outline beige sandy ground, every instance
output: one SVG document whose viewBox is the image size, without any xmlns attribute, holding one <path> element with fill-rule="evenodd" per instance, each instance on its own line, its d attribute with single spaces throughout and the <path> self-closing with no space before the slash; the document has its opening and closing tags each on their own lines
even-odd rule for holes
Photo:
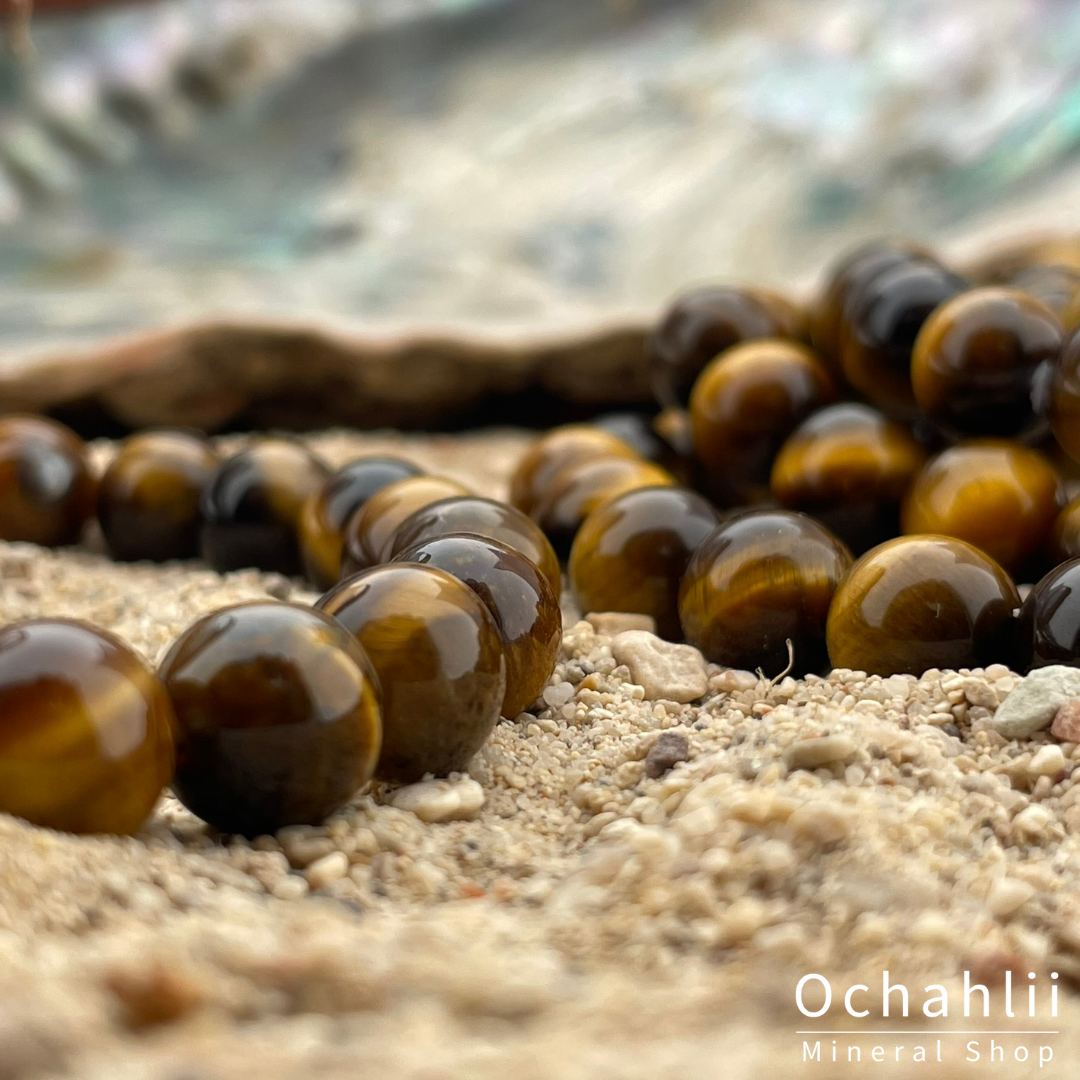
<svg viewBox="0 0 1080 1080">
<path fill-rule="evenodd" d="M 764 683 L 752 675 L 713 668 L 709 694 L 694 706 L 647 700 L 611 656 L 610 642 L 569 611 L 563 653 L 543 708 L 530 720 L 503 723 L 471 768 L 487 798 L 475 820 L 429 825 L 367 793 L 326 825 L 249 842 L 213 836 L 170 798 L 136 840 L 71 838 L 0 818 L 0 1080 L 60 1075 L 109 1080 L 204 1080 L 374 1076 L 434 1080 L 880 1076 L 1073 1076 L 1080 1053 L 1080 788 L 1070 777 L 1080 750 L 1069 744 L 1036 757 L 1037 744 L 1006 744 L 988 728 L 992 710 L 1016 680 L 1006 669 L 885 679 L 835 671 L 829 679 Z M 290 583 L 249 573 L 220 577 L 198 566 L 116 567 L 97 555 L 0 545 L 0 622 L 41 613 L 83 617 L 116 630 L 152 660 L 197 615 L 234 599 L 286 594 Z M 388 445 L 497 495 L 524 437 L 495 435 L 433 440 L 324 435 L 314 441 L 333 462 Z M 960 973 L 996 987 L 1013 971 L 1015 1019 L 1006 1018 L 998 995 L 990 1019 L 964 1019 Z M 658 779 L 645 778 L 642 758 L 664 729 L 687 736 L 691 759 Z M 832 1011 L 812 1021 L 795 1010 L 795 984 L 809 971 L 826 974 L 835 988 Z M 912 992 L 911 1018 L 880 1018 L 882 969 Z M 947 1019 L 922 1017 L 923 986 L 941 983 L 950 991 Z M 823 1062 L 804 1062 L 802 1029 L 852 1030 L 853 1038 L 820 1036 Z M 916 1031 L 1052 1029 L 1057 1035 L 939 1036 Z M 846 1018 L 841 997 L 853 982 L 872 987 L 853 1004 L 874 1010 L 867 1019 Z M 1028 972 L 1039 987 L 1035 1019 L 1026 1017 Z M 1059 1017 L 1050 1017 L 1050 972 L 1059 972 Z M 987 1062 L 991 1037 L 1006 1049 L 1006 1063 Z M 862 1049 L 862 1064 L 845 1066 L 849 1043 Z M 1039 1045 L 1053 1047 L 1054 1060 L 1038 1068 Z M 978 1039 L 981 1060 L 967 1063 L 970 1040 Z M 888 1026 L 905 1034 L 864 1034 Z M 930 1061 L 911 1061 L 921 1044 Z"/>
</svg>

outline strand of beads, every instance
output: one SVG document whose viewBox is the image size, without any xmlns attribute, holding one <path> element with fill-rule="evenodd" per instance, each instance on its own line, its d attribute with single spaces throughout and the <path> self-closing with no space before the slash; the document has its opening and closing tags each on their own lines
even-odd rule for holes
<svg viewBox="0 0 1080 1080">
<path fill-rule="evenodd" d="M 110 555 L 119 560 L 202 558 L 218 571 L 252 567 L 306 577 L 326 594 L 314 605 L 262 602 L 213 611 L 181 635 L 156 673 L 106 631 L 61 620 L 37 619 L 0 630 L 0 808 L 53 827 L 82 831 L 134 831 L 167 783 L 190 808 L 220 830 L 252 833 L 325 818 L 372 777 L 403 782 L 463 768 L 502 716 L 512 719 L 535 702 L 553 670 L 561 636 L 562 556 L 580 610 L 628 611 L 651 617 L 662 637 L 691 642 L 715 663 L 802 675 L 840 666 L 888 675 L 940 667 L 1080 663 L 1080 496 L 1080 398 L 1080 295 L 1061 285 L 1078 280 L 1032 258 L 959 273 L 918 244 L 879 241 L 838 262 L 808 310 L 767 290 L 725 286 L 700 289 L 677 300 L 658 325 L 650 351 L 658 415 L 616 415 L 552 430 L 535 441 L 511 475 L 509 505 L 481 497 L 399 458 L 363 457 L 333 472 L 295 438 L 259 437 L 226 459 L 198 434 L 144 431 L 127 440 L 99 481 L 79 438 L 40 416 L 0 418 L 0 538 L 55 546 L 74 543 L 95 514 Z"/>
</svg>

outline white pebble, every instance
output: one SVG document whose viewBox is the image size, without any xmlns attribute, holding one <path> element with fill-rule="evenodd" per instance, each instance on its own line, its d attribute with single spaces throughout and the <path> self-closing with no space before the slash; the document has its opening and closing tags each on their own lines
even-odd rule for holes
<svg viewBox="0 0 1080 1080">
<path fill-rule="evenodd" d="M 692 646 L 666 642 L 653 634 L 639 630 L 629 630 L 614 636 L 611 646 L 614 658 L 629 669 L 634 683 L 643 687 L 647 700 L 662 699 L 682 703 L 688 703 L 703 697 L 708 689 L 708 677 L 705 659 L 699 651 Z"/>
<path fill-rule="evenodd" d="M 600 613 L 588 613 L 584 618 L 590 624 L 598 635 L 613 637 L 625 631 L 644 631 L 652 633 L 656 633 L 656 623 L 653 617 L 646 614 L 618 612 L 604 612 Z"/>
<path fill-rule="evenodd" d="M 1059 708 L 1068 700 L 1080 697 L 1080 669 L 1061 665 L 1054 665 L 1034 670 L 1020 681 L 1008 695 L 998 709 L 993 720 L 994 730 L 1007 739 L 1023 739 L 1050 726 Z"/>
<path fill-rule="evenodd" d="M 308 883 L 304 878 L 297 875 L 290 874 L 282 879 L 273 886 L 272 895 L 277 899 L 290 901 L 301 899 L 307 895 L 309 891 Z"/>
<path fill-rule="evenodd" d="M 305 875 L 309 888 L 313 890 L 318 890 L 333 881 L 341 879 L 347 874 L 349 866 L 348 857 L 340 850 L 325 856 L 308 866 Z"/>
<path fill-rule="evenodd" d="M 857 748 L 853 740 L 847 735 L 830 735 L 793 742 L 787 749 L 784 756 L 790 768 L 811 770 L 833 762 L 845 762 L 855 755 Z"/>
<path fill-rule="evenodd" d="M 398 809 L 411 812 L 423 822 L 432 823 L 471 818 L 483 807 L 485 799 L 484 790 L 478 782 L 468 777 L 455 780 L 436 780 L 424 781 L 398 789 L 388 799 L 389 804 Z"/>
<path fill-rule="evenodd" d="M 574 695 L 575 689 L 571 683 L 564 682 L 554 685 L 550 685 L 544 688 L 542 695 L 544 702 L 553 709 L 560 709 L 569 702 Z"/>
<path fill-rule="evenodd" d="M 987 904 L 992 914 L 997 918 L 1007 918 L 1013 915 L 1025 904 L 1035 896 L 1036 889 L 1028 883 L 1015 878 L 1004 877 L 995 880 L 991 885 L 987 898 Z"/>
<path fill-rule="evenodd" d="M 828 802 L 820 801 L 810 801 L 797 808 L 788 819 L 788 824 L 797 835 L 820 845 L 834 843 L 849 837 L 851 830 L 851 816 L 840 807 Z"/>
<path fill-rule="evenodd" d="M 1040 748 L 1028 764 L 1028 770 L 1033 776 L 1055 777 L 1065 769 L 1065 756 L 1059 744 L 1047 744 Z"/>
</svg>

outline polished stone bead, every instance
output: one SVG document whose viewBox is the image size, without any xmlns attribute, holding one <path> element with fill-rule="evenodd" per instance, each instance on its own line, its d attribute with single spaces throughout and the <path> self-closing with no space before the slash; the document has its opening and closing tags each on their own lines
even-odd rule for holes
<svg viewBox="0 0 1080 1080">
<path fill-rule="evenodd" d="M 1011 578 L 990 556 L 961 540 L 940 536 L 900 537 L 874 548 L 855 563 L 838 588 L 829 615 L 827 631 L 828 651 L 833 666 L 886 676 L 903 673 L 919 675 L 930 668 L 951 669 L 983 667 L 993 663 L 1014 664 L 1016 655 L 1016 614 L 1021 602 Z"/>
<path fill-rule="evenodd" d="M 847 300 L 840 337 L 840 358 L 845 378 L 856 391 L 887 414 L 903 419 L 912 419 L 918 411 L 912 384 L 912 353 L 921 328 L 936 308 L 965 289 L 966 282 L 934 261 L 913 259 L 901 263 L 872 277 Z"/>
<path fill-rule="evenodd" d="M 454 496 L 428 505 L 410 515 L 397 530 L 391 550 L 392 558 L 409 547 L 453 533 L 469 533 L 494 539 L 519 552 L 533 563 L 547 579 L 557 600 L 561 594 L 561 572 L 558 559 L 552 545 L 538 525 L 525 514 L 513 507 L 495 500 L 476 496 Z"/>
<path fill-rule="evenodd" d="M 100 481 L 97 494 L 97 516 L 111 557 L 118 561 L 188 559 L 197 557 L 202 520 L 200 503 L 203 492 L 221 461 L 207 440 L 192 434 L 170 431 L 151 431 L 130 436 L 123 444 Z"/>
<path fill-rule="evenodd" d="M 553 478 L 563 469 L 578 462 L 597 457 L 624 457 L 635 458 L 639 456 L 626 442 L 611 433 L 589 425 L 567 425 L 555 428 L 538 438 L 519 460 L 510 480 L 510 504 L 527 514 L 532 514 L 538 502 L 547 495 Z"/>
<path fill-rule="evenodd" d="M 223 461 L 204 490 L 201 505 L 204 524 L 201 533 L 201 556 L 218 572 L 251 568 L 297 576 L 301 571 L 298 533 L 301 508 L 308 497 L 321 489 L 330 473 L 326 466 L 299 442 L 282 438 L 262 438 Z"/>
<path fill-rule="evenodd" d="M 368 570 L 347 579 L 320 599 L 317 606 L 336 617 L 357 638 L 375 667 L 382 693 L 383 719 L 383 748 L 375 774 L 381 779 L 412 783 L 430 772 L 438 776 L 465 769 L 476 752 L 484 745 L 500 716 L 506 688 L 506 666 L 501 636 L 489 609 L 469 587 L 443 570 L 406 563 L 393 563 Z"/>
<path fill-rule="evenodd" d="M 651 338 L 649 349 L 650 375 L 654 396 L 661 407 L 683 406 L 688 401 L 692 387 L 703 369 L 713 358 L 730 347 L 746 341 L 764 338 L 802 339 L 807 333 L 805 313 L 784 297 L 770 290 L 732 285 L 701 287 L 678 298 L 669 309 Z"/>
<path fill-rule="evenodd" d="M 1080 557 L 1080 495 L 1076 495 L 1059 513 L 1052 528 L 1049 544 L 1049 556 L 1054 563 Z"/>
<path fill-rule="evenodd" d="M 569 558 L 569 581 L 579 608 L 584 613 L 614 611 L 638 613 L 653 616 L 660 636 L 675 641 L 683 639 L 678 610 L 678 590 L 692 554 L 720 522 L 719 514 L 704 497 L 680 487 L 635 489 L 610 500 L 587 517 L 575 539 Z"/>
<path fill-rule="evenodd" d="M 825 630 L 827 613 L 837 584 L 852 562 L 850 550 L 826 528 L 805 515 L 783 510 L 756 510 L 735 515 L 714 531 L 699 547 L 691 559 L 679 591 L 679 613 L 686 639 L 714 663 L 747 670 L 762 669 L 767 676 L 776 676 L 789 666 L 788 640 L 794 653 L 793 674 L 797 676 L 819 672 L 825 667 Z"/>
<path fill-rule="evenodd" d="M 653 486 L 674 486 L 676 482 L 670 473 L 659 466 L 638 458 L 594 458 L 578 462 L 565 468 L 553 478 L 547 496 L 537 504 L 532 515 L 549 539 L 560 558 L 566 558 L 579 528 L 589 514 L 608 500 L 626 491 Z"/>
<path fill-rule="evenodd" d="M 330 476 L 320 490 L 307 498 L 301 511 L 299 532 L 301 554 L 305 576 L 321 589 L 328 589 L 340 579 L 342 550 L 345 526 L 352 515 L 377 492 L 394 482 L 422 475 L 422 470 L 410 462 L 394 457 L 372 456 L 357 459 L 342 466 Z"/>
<path fill-rule="evenodd" d="M 876 240 L 859 246 L 843 255 L 829 270 L 824 287 L 810 310 L 811 343 L 834 377 L 841 378 L 840 347 L 844 312 L 849 299 L 874 277 L 887 270 L 915 259 L 932 260 L 932 256 L 928 249 L 914 242 L 902 240 Z"/>
<path fill-rule="evenodd" d="M 917 475 L 904 500 L 901 516 L 902 531 L 906 534 L 937 534 L 959 538 L 981 549 L 1011 572 L 1020 570 L 1030 558 L 1043 550 L 1065 497 L 1060 477 L 1044 456 L 1032 449 L 1006 440 L 986 439 L 957 444 L 932 457 Z"/>
<path fill-rule="evenodd" d="M 916 401 L 925 414 L 951 436 L 1022 437 L 1046 429 L 1054 366 L 1061 349 L 1063 329 L 1056 315 L 1041 302 L 1017 290 L 994 287 L 973 289 L 940 306 L 920 330 L 911 359 L 911 378 Z"/>
<path fill-rule="evenodd" d="M 809 349 L 794 342 L 770 339 L 737 345 L 709 363 L 694 386 L 690 401 L 690 415 L 694 447 L 708 493 L 722 503 L 731 506 L 763 502 L 769 499 L 769 476 L 777 450 L 802 419 L 834 398 L 834 385 L 826 370 Z"/>
<path fill-rule="evenodd" d="M 382 741 L 378 684 L 368 657 L 346 629 L 324 613 L 300 604 L 256 601 L 227 606 L 202 617 L 181 635 L 163 660 L 160 673 L 175 708 L 177 765 L 174 792 L 187 807 L 218 830 L 252 836 L 296 824 L 318 824 L 348 800 L 373 774 Z"/>
<path fill-rule="evenodd" d="M 81 622 L 64 619 L 35 619 L 12 623 L 0 629 L 0 810 L 42 826 L 72 833 L 135 833 L 148 817 L 173 774 L 172 708 L 163 686 L 152 670 L 131 648 L 110 633 Z"/>
<path fill-rule="evenodd" d="M 84 526 L 94 513 L 96 485 L 89 466 L 85 444 L 68 427 L 43 417 L 18 415 L 0 418 L 0 540 L 30 542 L 49 547 L 78 543 Z"/>
<path fill-rule="evenodd" d="M 1020 669 L 1057 665 L 1080 666 L 1080 558 L 1071 558 L 1051 570 L 1034 586 L 1022 605 L 1020 616 Z"/>
<path fill-rule="evenodd" d="M 1074 303 L 1080 292 L 1080 268 L 1061 265 L 1035 264 L 1024 268 L 1012 277 L 1008 285 L 1035 298 L 1046 305 L 1063 321 L 1067 311 L 1075 310 Z"/>
<path fill-rule="evenodd" d="M 926 452 L 907 429 L 870 406 L 856 403 L 841 403 L 824 408 L 804 421 L 785 442 L 774 462 L 770 482 L 772 494 L 782 507 L 807 513 L 824 523 L 857 554 L 899 534 L 900 503 L 909 484 L 926 459 Z"/>
<path fill-rule="evenodd" d="M 644 459 L 653 461 L 666 467 L 670 449 L 664 440 L 654 428 L 652 418 L 641 413 L 629 412 L 616 412 L 603 414 L 592 419 L 591 425 L 615 436 L 631 447 L 634 452 Z"/>
<path fill-rule="evenodd" d="M 471 494 L 465 486 L 448 478 L 433 476 L 416 476 L 392 483 L 372 495 L 346 522 L 342 549 L 341 570 L 343 578 L 390 560 L 398 528 L 415 512 L 443 499 Z"/>
<path fill-rule="evenodd" d="M 1080 462 L 1080 329 L 1070 334 L 1064 343 L 1051 381 L 1050 412 L 1053 434 L 1059 445 L 1073 461 Z"/>
<path fill-rule="evenodd" d="M 547 579 L 537 566 L 518 551 L 492 538 L 473 534 L 448 534 L 419 541 L 402 549 L 394 561 L 412 562 L 446 571 L 472 589 L 488 607 L 500 631 L 506 662 L 506 686 L 501 713 L 512 720 L 534 704 L 553 672 L 562 638 L 562 621 L 559 603 Z"/>
</svg>

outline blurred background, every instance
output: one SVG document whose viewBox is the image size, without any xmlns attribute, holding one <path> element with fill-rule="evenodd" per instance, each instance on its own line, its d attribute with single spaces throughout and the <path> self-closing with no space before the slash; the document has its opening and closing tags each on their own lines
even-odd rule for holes
<svg viewBox="0 0 1080 1080">
<path fill-rule="evenodd" d="M 870 235 L 903 234 L 971 250 L 1029 227 L 1070 233 L 1080 219 L 1080 8 L 1074 0 L 284 0 L 151 0 L 105 3 L 8 0 L 0 86 L 0 356 L 218 315 L 340 320 L 361 325 L 572 328 L 652 314 L 688 283 L 729 278 L 804 287 L 841 250 Z"/>
</svg>

